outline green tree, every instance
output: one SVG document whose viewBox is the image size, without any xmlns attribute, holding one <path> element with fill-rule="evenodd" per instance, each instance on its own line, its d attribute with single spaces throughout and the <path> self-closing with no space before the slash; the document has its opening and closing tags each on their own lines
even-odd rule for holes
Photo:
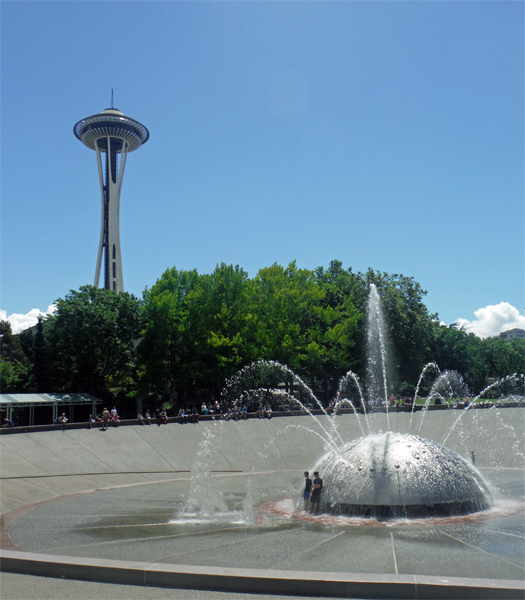
<svg viewBox="0 0 525 600">
<path fill-rule="evenodd" d="M 525 370 L 525 340 L 516 338 L 509 342 L 500 338 L 487 338 L 481 341 L 482 348 L 488 367 L 489 376 L 496 378 L 502 378 L 515 373 L 519 374 L 523 374 Z"/>
<path fill-rule="evenodd" d="M 48 327 L 43 318 L 39 317 L 36 328 L 36 332 L 33 339 L 32 352 L 33 370 L 36 390 L 41 393 L 52 390 L 54 386 L 51 359 L 51 352 L 44 334 L 44 327 Z"/>
<path fill-rule="evenodd" d="M 350 297 L 342 294 L 327 301 L 328 290 L 320 284 L 318 275 L 312 271 L 297 268 L 296 263 L 292 262 L 285 268 L 276 264 L 260 271 L 247 288 L 247 298 L 248 312 L 246 316 L 247 335 L 252 347 L 251 355 L 255 357 L 276 360 L 288 366 L 324 392 L 331 381 L 343 374 L 349 367 L 349 355 L 355 343 L 354 337 L 359 317 Z"/>
<path fill-rule="evenodd" d="M 192 344 L 190 332 L 190 323 L 186 299 L 197 283 L 199 277 L 196 271 L 179 271 L 175 267 L 166 270 L 151 289 L 146 289 L 143 296 L 144 306 L 144 327 L 141 334 L 142 338 L 138 348 L 140 363 L 140 380 L 142 393 L 163 397 L 175 391 L 183 392 L 184 372 L 187 368 L 187 361 Z"/>
<path fill-rule="evenodd" d="M 77 291 L 70 291 L 66 297 L 56 301 L 56 312 L 47 319 L 46 335 L 52 352 L 52 364 L 57 391 L 84 392 L 100 397 L 111 398 L 128 387 L 134 371 L 135 353 L 134 341 L 139 337 L 141 304 L 134 296 L 127 293 L 119 293 L 92 286 L 83 286 Z"/>
<path fill-rule="evenodd" d="M 339 365 L 331 375 L 339 377 L 349 370 L 360 371 L 364 369 L 365 360 L 363 355 L 364 347 L 363 341 L 364 337 L 363 330 L 367 294 L 357 277 L 353 273 L 351 268 L 344 269 L 341 261 L 332 260 L 326 270 L 322 267 L 318 267 L 315 272 L 317 282 L 326 293 L 323 304 L 326 308 L 330 308 L 341 314 L 344 320 L 349 319 L 346 324 L 348 328 L 346 333 L 350 338 L 349 343 L 345 345 L 344 354 L 340 355 Z"/>
<path fill-rule="evenodd" d="M 462 374 L 470 389 L 471 393 L 477 394 L 487 385 L 489 377 L 502 377 L 513 372 L 507 362 L 507 349 L 503 340 L 484 340 L 462 329 L 440 325 L 435 322 L 430 346 L 430 358 L 438 364 L 441 370 L 454 370 Z M 503 342 L 502 346 L 499 342 Z"/>
<path fill-rule="evenodd" d="M 466 373 L 469 367 L 469 352 L 473 351 L 469 343 L 469 337 L 466 331 L 445 326 L 435 322 L 433 327 L 433 331 L 430 346 L 430 359 L 435 362 L 439 366 L 441 370 L 453 370 L 463 374 Z"/>
<path fill-rule="evenodd" d="M 225 380 L 243 364 L 244 358 L 244 340 L 242 336 L 245 310 L 245 289 L 248 279 L 247 274 L 239 267 L 222 263 L 209 275 L 200 275 L 195 271 L 178 271 L 174 268 L 167 270 L 152 288 L 145 293 L 145 327 L 142 341 L 139 347 L 142 369 L 141 381 L 144 389 L 161 396 L 176 391 L 180 403 L 187 399 L 195 399 L 200 393 L 217 394 L 221 390 Z"/>
<path fill-rule="evenodd" d="M 247 332 L 251 345 L 251 353 L 254 357 L 275 360 L 282 363 L 295 370 L 301 367 L 306 357 L 306 348 L 310 340 L 309 335 L 310 330 L 317 325 L 318 314 L 325 292 L 316 284 L 313 271 L 298 269 L 294 261 L 285 268 L 276 264 L 260 270 L 255 278 L 251 280 L 247 290 L 247 313 L 246 318 Z"/>
<path fill-rule="evenodd" d="M 244 331 L 246 310 L 245 295 L 248 278 L 247 274 L 240 267 L 221 263 L 211 275 L 204 275 L 200 277 L 196 286 L 187 297 L 189 320 L 192 326 L 192 372 L 188 374 L 190 379 L 200 389 L 207 389 L 214 394 L 220 392 L 225 380 L 241 367 L 249 358 L 244 338 Z"/>
<path fill-rule="evenodd" d="M 0 389 L 1 393 L 21 393 L 33 391 L 35 382 L 32 373 L 32 366 L 30 360 L 23 350 L 20 341 L 19 336 L 13 335 L 11 326 L 8 321 L 0 321 Z"/>
</svg>

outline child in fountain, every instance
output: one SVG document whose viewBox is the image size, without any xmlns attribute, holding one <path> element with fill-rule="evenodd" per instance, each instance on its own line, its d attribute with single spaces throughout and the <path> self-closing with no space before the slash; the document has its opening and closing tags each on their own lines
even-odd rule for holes
<svg viewBox="0 0 525 600">
<path fill-rule="evenodd" d="M 315 471 L 314 474 L 314 478 L 312 486 L 312 491 L 311 495 L 310 500 L 311 505 L 310 514 L 317 514 L 319 507 L 323 482 L 319 475 L 319 472 Z"/>
<path fill-rule="evenodd" d="M 305 480 L 305 486 L 303 494 L 304 504 L 304 510 L 306 513 L 312 485 L 312 481 L 309 477 L 309 472 L 305 470 L 304 474 Z"/>
</svg>

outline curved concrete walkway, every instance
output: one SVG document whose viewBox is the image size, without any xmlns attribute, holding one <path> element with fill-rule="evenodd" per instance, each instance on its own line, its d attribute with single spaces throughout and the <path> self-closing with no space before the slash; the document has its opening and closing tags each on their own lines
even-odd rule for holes
<svg viewBox="0 0 525 600">
<path fill-rule="evenodd" d="M 97 501 L 127 509 L 125 514 L 134 514 L 129 506 L 152 501 L 144 490 L 154 490 L 156 502 L 162 504 L 164 489 L 170 498 L 187 479 L 200 443 L 213 438 L 214 445 L 212 471 L 220 471 L 233 482 L 232 473 L 264 472 L 275 480 L 282 476 L 299 493 L 303 469 L 311 467 L 323 450 L 323 441 L 317 434 L 326 436 L 327 418 L 314 422 L 309 416 L 258 421 L 139 427 L 123 427 L 106 431 L 82 430 L 1 436 L 1 458 L 2 472 L 1 501 L 3 516 L 2 569 L 6 571 L 122 583 L 249 592 L 368 598 L 523 598 L 523 522 L 507 527 L 498 540 L 513 540 L 500 555 L 464 539 L 456 542 L 454 568 L 432 573 L 438 556 L 435 540 L 411 539 L 400 556 L 405 556 L 411 546 L 419 557 L 418 568 L 410 570 L 410 565 L 381 573 L 318 572 L 294 570 L 232 568 L 240 563 L 214 565 L 213 561 L 190 565 L 155 561 L 155 554 L 145 554 L 142 560 L 112 561 L 99 545 L 91 555 L 82 556 L 75 544 L 62 540 L 50 545 L 48 532 L 43 532 L 35 552 L 26 551 L 34 543 L 35 535 L 24 536 L 24 527 L 35 532 L 34 521 L 51 519 L 54 509 L 68 521 L 94 504 L 95 494 L 71 496 L 69 513 L 64 495 L 99 489 Z M 522 409 L 506 409 L 499 411 L 467 411 L 448 439 L 446 444 L 464 455 L 475 448 L 479 468 L 490 473 L 490 479 L 511 495 L 523 495 L 523 438 L 519 430 L 523 425 Z M 441 441 L 459 416 L 457 411 L 442 411 L 425 416 L 421 435 Z M 361 435 L 361 427 L 367 429 L 364 416 L 345 415 L 336 421 L 339 434 L 346 440 Z M 498 562 L 501 566 L 496 579 L 468 579 L 469 575 L 479 573 L 479 559 L 490 555 L 490 563 Z M 390 414 L 390 430 L 409 431 L 410 414 Z M 362 549 L 370 554 L 372 566 L 381 562 L 376 557 L 382 554 L 381 538 L 375 547 L 368 538 Z M 372 429 L 386 429 L 386 415 L 373 415 Z M 138 545 L 136 541 L 127 545 L 120 540 L 116 545 L 123 556 Z M 229 558 L 235 560 L 250 554 L 244 549 Z M 337 548 L 324 545 L 322 553 L 329 550 L 337 557 Z M 410 430 L 417 433 L 418 419 L 415 415 Z M 11 535 L 25 552 L 15 549 Z M 355 529 L 350 536 L 356 553 Z M 510 579 L 502 579 L 504 572 L 513 573 Z M 70 531 L 76 531 L 78 523 L 72 523 Z M 53 545 L 53 553 L 41 551 Z M 220 551 L 221 558 L 228 560 L 225 551 Z M 518 434 L 512 438 L 510 427 Z M 68 549 L 66 557 L 60 550 Z M 457 577 L 458 567 L 463 577 Z"/>
</svg>

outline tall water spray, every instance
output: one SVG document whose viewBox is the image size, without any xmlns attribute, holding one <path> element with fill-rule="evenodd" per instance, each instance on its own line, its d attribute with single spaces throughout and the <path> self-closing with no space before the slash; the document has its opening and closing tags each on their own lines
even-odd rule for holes
<svg viewBox="0 0 525 600">
<path fill-rule="evenodd" d="M 390 347 L 385 320 L 381 304 L 381 300 L 375 284 L 371 283 L 367 307 L 367 351 L 366 390 L 367 399 L 370 406 L 380 399 L 385 404 L 387 413 L 387 428 L 390 429 L 388 415 L 390 391 L 389 385 L 392 379 L 390 374 L 391 368 Z"/>
</svg>

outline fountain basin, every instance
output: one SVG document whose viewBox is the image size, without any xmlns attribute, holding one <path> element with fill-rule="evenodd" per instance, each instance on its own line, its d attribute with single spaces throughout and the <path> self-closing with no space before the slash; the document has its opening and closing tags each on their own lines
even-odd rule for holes
<svg viewBox="0 0 525 600">
<path fill-rule="evenodd" d="M 329 451 L 319 460 L 315 467 L 323 479 L 321 510 L 326 513 L 367 516 L 378 518 L 419 517 L 461 515 L 488 509 L 494 505 L 489 488 L 477 470 L 467 461 L 452 450 L 436 442 L 416 435 L 389 432 L 377 434 L 372 434 L 345 444 L 342 449 Z"/>
</svg>

